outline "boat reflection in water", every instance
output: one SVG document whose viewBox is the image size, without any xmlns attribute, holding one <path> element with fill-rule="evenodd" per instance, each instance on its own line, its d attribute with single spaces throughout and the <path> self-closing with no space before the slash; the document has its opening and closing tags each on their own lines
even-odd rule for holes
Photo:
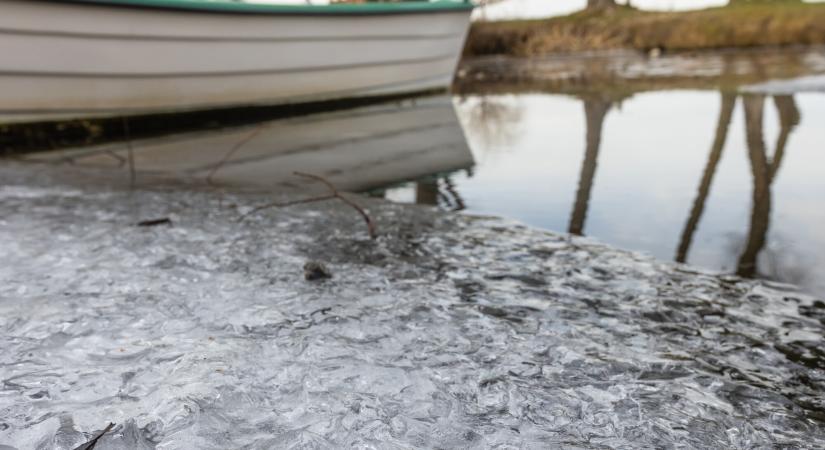
<svg viewBox="0 0 825 450">
<path fill-rule="evenodd" d="M 274 189 L 306 184 L 307 189 L 318 183 L 294 177 L 295 170 L 324 176 L 343 191 L 361 192 L 374 190 L 406 181 L 425 178 L 424 185 L 439 175 L 473 167 L 474 161 L 455 113 L 451 98 L 445 95 L 415 99 L 354 109 L 267 121 L 232 128 L 172 133 L 160 136 L 77 148 L 26 154 L 28 159 L 70 163 L 75 165 L 103 167 L 126 171 L 132 161 L 138 177 L 145 173 L 179 174 L 188 178 L 208 180 L 211 185 L 252 187 Z"/>
</svg>

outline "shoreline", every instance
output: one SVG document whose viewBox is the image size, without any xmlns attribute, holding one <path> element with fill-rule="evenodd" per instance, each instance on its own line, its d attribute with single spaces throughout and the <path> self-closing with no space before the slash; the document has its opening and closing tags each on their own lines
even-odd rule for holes
<svg viewBox="0 0 825 450">
<path fill-rule="evenodd" d="M 465 57 L 504 55 L 523 57 L 534 57 L 599 50 L 631 50 L 646 53 L 663 53 L 731 48 L 739 49 L 801 45 L 825 45 L 825 4 L 785 2 L 778 4 L 747 4 L 681 12 L 648 12 L 626 7 L 580 12 L 567 16 L 536 20 L 523 20 L 492 22 L 475 22 L 470 30 L 464 52 Z"/>
<path fill-rule="evenodd" d="M 737 92 L 741 87 L 776 80 L 786 80 L 807 76 L 825 74 L 825 45 L 817 46 L 763 47 L 759 48 L 699 50 L 663 54 L 654 58 L 636 51 L 623 49 L 547 55 L 536 57 L 521 57 L 506 55 L 494 55 L 466 58 L 460 65 L 452 93 L 459 95 L 487 93 L 548 92 L 573 95 L 606 94 L 622 97 L 641 92 L 678 89 L 718 90 L 725 92 Z"/>
</svg>

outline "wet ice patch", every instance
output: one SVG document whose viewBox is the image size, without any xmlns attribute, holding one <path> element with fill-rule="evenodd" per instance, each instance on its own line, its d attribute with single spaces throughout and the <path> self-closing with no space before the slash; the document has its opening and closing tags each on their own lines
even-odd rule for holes
<svg viewBox="0 0 825 450">
<path fill-rule="evenodd" d="M 83 192 L 75 189 L 65 189 L 47 188 L 27 186 L 17 185 L 5 185 L 0 187 L 0 199 L 10 198 L 25 199 L 30 199 L 48 197 L 77 197 L 83 195 Z"/>
<path fill-rule="evenodd" d="M 759 93 L 774 95 L 788 95 L 803 92 L 821 92 L 825 93 L 825 75 L 815 75 L 783 80 L 777 80 L 746 86 L 740 89 L 742 92 Z"/>
<path fill-rule="evenodd" d="M 31 196 L 0 196 L 0 207 L 18 211 L 4 237 L 14 240 L 0 273 L 0 444 L 22 449 L 91 438 L 110 422 L 118 424 L 98 442 L 98 449 L 144 448 L 189 449 L 300 447 L 463 448 L 583 446 L 689 448 L 816 447 L 825 444 L 823 422 L 825 303 L 789 289 L 675 266 L 582 239 L 571 239 L 491 218 L 481 219 L 383 203 L 369 204 L 380 234 L 377 240 L 366 239 L 362 224 L 345 205 L 325 204 L 279 209 L 240 222 L 238 210 L 221 206 L 214 193 L 185 190 L 162 192 L 137 189 L 67 197 L 30 209 Z M 335 276 L 320 283 L 305 281 L 304 265 L 307 260 L 323 260 Z M 165 217 L 174 214 L 174 227 L 137 228 L 135 217 Z M 265 199 L 237 194 L 232 202 L 255 205 Z"/>
</svg>

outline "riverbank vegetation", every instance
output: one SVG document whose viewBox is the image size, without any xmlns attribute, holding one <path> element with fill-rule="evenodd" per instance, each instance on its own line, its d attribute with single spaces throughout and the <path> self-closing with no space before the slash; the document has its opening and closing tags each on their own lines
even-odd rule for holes
<svg viewBox="0 0 825 450">
<path fill-rule="evenodd" d="M 559 53 L 621 49 L 633 49 L 643 51 L 676 51 L 792 45 L 825 45 L 825 3 L 803 3 L 797 0 L 749 1 L 738 0 L 724 7 L 684 12 L 647 12 L 624 6 L 596 6 L 568 16 L 537 20 L 490 22 L 477 22 L 472 26 L 464 56 L 505 55 L 525 57 Z"/>
</svg>

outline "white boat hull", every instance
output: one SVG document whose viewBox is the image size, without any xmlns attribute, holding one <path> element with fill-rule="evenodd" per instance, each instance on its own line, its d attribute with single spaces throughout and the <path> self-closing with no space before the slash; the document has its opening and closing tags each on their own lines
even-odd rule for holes
<svg viewBox="0 0 825 450">
<path fill-rule="evenodd" d="M 451 79 L 462 49 L 470 14 L 467 10 L 383 15 L 252 15 L 111 6 L 24 0 L 4 0 L 0 19 L 0 114 L 73 115 L 109 113 L 131 113 L 315 101 L 364 96 L 402 93 L 447 87 Z"/>
</svg>

